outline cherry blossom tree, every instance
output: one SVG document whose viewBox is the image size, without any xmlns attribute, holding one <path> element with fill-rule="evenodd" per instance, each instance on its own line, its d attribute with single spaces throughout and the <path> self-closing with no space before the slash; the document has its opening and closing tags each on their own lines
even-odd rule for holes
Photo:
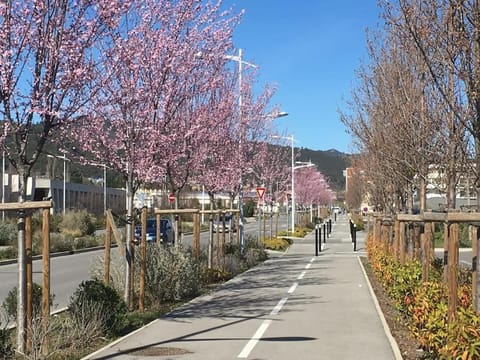
<svg viewBox="0 0 480 360">
<path fill-rule="evenodd" d="M 2 118 L 2 129 L 0 140 L 4 153 L 19 175 L 19 202 L 25 201 L 27 180 L 46 143 L 50 141 L 54 133 L 68 123 L 75 121 L 95 90 L 89 86 L 93 81 L 94 53 L 95 44 L 107 28 L 114 26 L 123 8 L 124 1 L 83 1 L 56 0 L 48 1 L 17 1 L 7 0 L 0 3 L 0 111 Z M 20 211 L 19 220 L 18 245 L 18 270 L 19 276 L 17 322 L 17 347 L 19 352 L 24 352 L 25 316 L 25 248 L 24 213 Z"/>
<path fill-rule="evenodd" d="M 190 168 L 195 160 L 194 150 L 212 123 L 208 116 L 212 94 L 223 82 L 224 55 L 231 47 L 231 33 L 239 18 L 221 10 L 221 2 L 214 4 L 188 0 L 175 1 L 159 0 L 131 1 L 130 8 L 117 27 L 111 29 L 109 38 L 100 45 L 98 75 L 101 89 L 90 104 L 90 115 L 84 117 L 81 125 L 74 129 L 82 151 L 93 157 L 95 161 L 104 163 L 124 176 L 127 190 L 127 230 L 126 249 L 127 256 L 125 300 L 130 302 L 133 201 L 134 193 L 142 182 L 156 183 L 167 174 L 172 188 L 180 189 L 187 177 L 182 173 Z M 200 60 L 197 54 L 205 54 Z"/>
<path fill-rule="evenodd" d="M 260 153 L 254 167 L 255 173 L 256 184 L 259 185 L 265 186 L 272 199 L 276 199 L 279 195 L 279 184 L 285 185 L 287 182 L 291 183 L 291 158 L 290 149 L 286 147 L 277 146 L 266 143 L 262 153 Z M 276 194 L 273 193 L 275 188 Z"/>
<path fill-rule="evenodd" d="M 329 203 L 332 199 L 332 193 L 328 184 L 328 182 L 324 175 L 314 167 L 306 167 L 295 170 L 295 197 L 298 204 L 302 204 L 307 206 L 312 205 L 324 205 Z"/>
</svg>

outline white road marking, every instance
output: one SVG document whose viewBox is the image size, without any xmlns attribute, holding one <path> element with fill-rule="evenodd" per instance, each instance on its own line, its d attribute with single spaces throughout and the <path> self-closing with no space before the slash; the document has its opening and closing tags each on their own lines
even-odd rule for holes
<svg viewBox="0 0 480 360">
<path fill-rule="evenodd" d="M 247 358 L 250 353 L 261 339 L 263 335 L 273 320 L 264 320 L 253 336 L 248 342 L 245 346 L 240 353 L 237 358 Z M 280 300 L 270 313 L 271 316 L 275 316 L 279 313 L 286 302 L 288 301 L 288 296 Z M 298 285 L 298 282 L 296 282 L 289 288 L 288 293 L 291 294 L 295 291 Z M 312 258 L 309 263 L 305 267 L 305 269 L 309 269 L 316 258 Z M 298 277 L 298 281 L 299 280 L 303 279 L 307 271 L 303 271 Z"/>
<path fill-rule="evenodd" d="M 247 358 L 251 352 L 263 335 L 269 326 L 272 321 L 273 320 L 264 320 L 254 335 L 245 346 L 241 352 L 238 356 L 238 358 Z"/>
<path fill-rule="evenodd" d="M 296 281 L 290 288 L 288 291 L 289 294 L 292 294 L 295 290 L 298 285 L 298 284 Z"/>
<path fill-rule="evenodd" d="M 286 297 L 281 299 L 271 312 L 270 315 L 273 316 L 278 314 L 282 308 L 285 303 L 287 302 L 288 298 Z"/>
</svg>

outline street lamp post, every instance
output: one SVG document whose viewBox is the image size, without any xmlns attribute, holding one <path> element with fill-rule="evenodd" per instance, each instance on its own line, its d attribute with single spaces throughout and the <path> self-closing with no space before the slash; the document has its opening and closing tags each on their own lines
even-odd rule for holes
<svg viewBox="0 0 480 360">
<path fill-rule="evenodd" d="M 67 158 L 65 153 L 61 156 L 51 154 L 47 154 L 47 157 L 54 158 L 58 158 L 63 160 L 63 207 L 62 211 L 64 216 L 66 213 L 66 162 L 71 160 Z"/>
<path fill-rule="evenodd" d="M 291 143 L 291 197 L 292 201 L 291 222 L 291 231 L 292 235 L 294 233 L 295 223 L 295 183 L 294 179 L 295 161 L 294 142 L 294 138 L 293 134 L 289 136 L 283 136 L 273 135 L 272 138 L 279 139 L 285 139 L 290 141 Z M 287 214 L 288 212 L 288 202 L 287 204 Z"/>
<path fill-rule="evenodd" d="M 258 67 L 256 65 L 245 61 L 242 58 L 242 49 L 238 49 L 238 55 L 226 55 L 224 58 L 228 60 L 234 61 L 238 63 L 238 105 L 239 127 L 240 130 L 239 135 L 239 157 L 241 160 L 242 152 L 242 131 L 243 133 L 242 124 L 242 77 L 243 65 L 249 66 L 254 68 Z M 243 220 L 244 222 L 243 205 L 243 177 L 242 170 L 240 167 L 240 178 L 238 192 L 239 221 L 239 234 L 240 250 L 243 254 L 244 244 L 244 227 Z"/>
<path fill-rule="evenodd" d="M 295 185 L 294 176 L 295 164 L 294 143 L 294 138 L 293 133 L 289 138 L 291 142 L 291 188 L 292 192 L 291 196 L 292 202 L 291 220 L 292 232 L 291 230 L 292 235 L 294 234 L 295 222 L 295 214 L 296 210 L 295 197 Z"/>
</svg>

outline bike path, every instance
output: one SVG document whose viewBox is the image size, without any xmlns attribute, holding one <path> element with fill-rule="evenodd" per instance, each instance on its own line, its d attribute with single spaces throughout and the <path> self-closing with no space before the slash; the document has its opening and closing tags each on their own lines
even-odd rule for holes
<svg viewBox="0 0 480 360">
<path fill-rule="evenodd" d="M 169 359 L 296 359 L 400 359 L 399 351 L 379 313 L 358 257 L 364 250 L 362 234 L 357 235 L 357 252 L 353 252 L 347 218 L 342 216 L 332 225 L 332 232 L 322 247 L 322 252 L 315 256 L 314 249 L 315 234 L 311 233 L 303 239 L 295 240 L 288 252 L 242 274 L 208 295 L 202 296 L 131 334 L 84 358 L 89 359 L 150 359 L 154 357 Z"/>
</svg>

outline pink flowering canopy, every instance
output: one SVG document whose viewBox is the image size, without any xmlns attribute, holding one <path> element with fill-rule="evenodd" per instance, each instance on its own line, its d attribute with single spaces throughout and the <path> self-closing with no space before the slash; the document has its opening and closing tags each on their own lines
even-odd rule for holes
<svg viewBox="0 0 480 360">
<path fill-rule="evenodd" d="M 305 205 L 324 205 L 330 203 L 332 194 L 327 181 L 323 174 L 316 169 L 316 167 L 307 167 L 303 168 L 295 169 L 295 197 L 297 203 Z"/>
<path fill-rule="evenodd" d="M 231 34 L 238 19 L 227 12 L 220 12 L 220 3 L 214 4 L 188 0 L 179 1 L 155 0 L 132 1 L 120 23 L 99 46 L 98 88 L 94 101 L 89 104 L 89 114 L 80 125 L 74 129 L 83 151 L 128 177 L 138 185 L 143 182 L 158 182 L 167 174 L 173 187 L 181 187 L 187 176 L 185 171 L 190 171 L 198 160 L 194 150 L 200 142 L 208 139 L 208 130 L 215 125 L 216 118 L 210 118 L 215 90 L 224 83 L 224 55 L 231 47 Z"/>
<path fill-rule="evenodd" d="M 90 85 L 95 76 L 94 67 L 95 45 L 104 34 L 107 28 L 115 25 L 123 8 L 124 1 L 95 1 L 81 0 L 75 1 L 59 0 L 47 1 L 38 0 L 34 1 L 1 1 L 0 6 L 0 113 L 3 121 L 0 141 L 11 162 L 23 177 L 28 176 L 31 168 L 42 151 L 45 143 L 50 140 L 54 131 L 61 128 L 68 122 L 75 121 L 85 105 L 91 98 L 91 90 Z M 32 130 L 34 126 L 38 135 L 34 136 Z"/>
</svg>

